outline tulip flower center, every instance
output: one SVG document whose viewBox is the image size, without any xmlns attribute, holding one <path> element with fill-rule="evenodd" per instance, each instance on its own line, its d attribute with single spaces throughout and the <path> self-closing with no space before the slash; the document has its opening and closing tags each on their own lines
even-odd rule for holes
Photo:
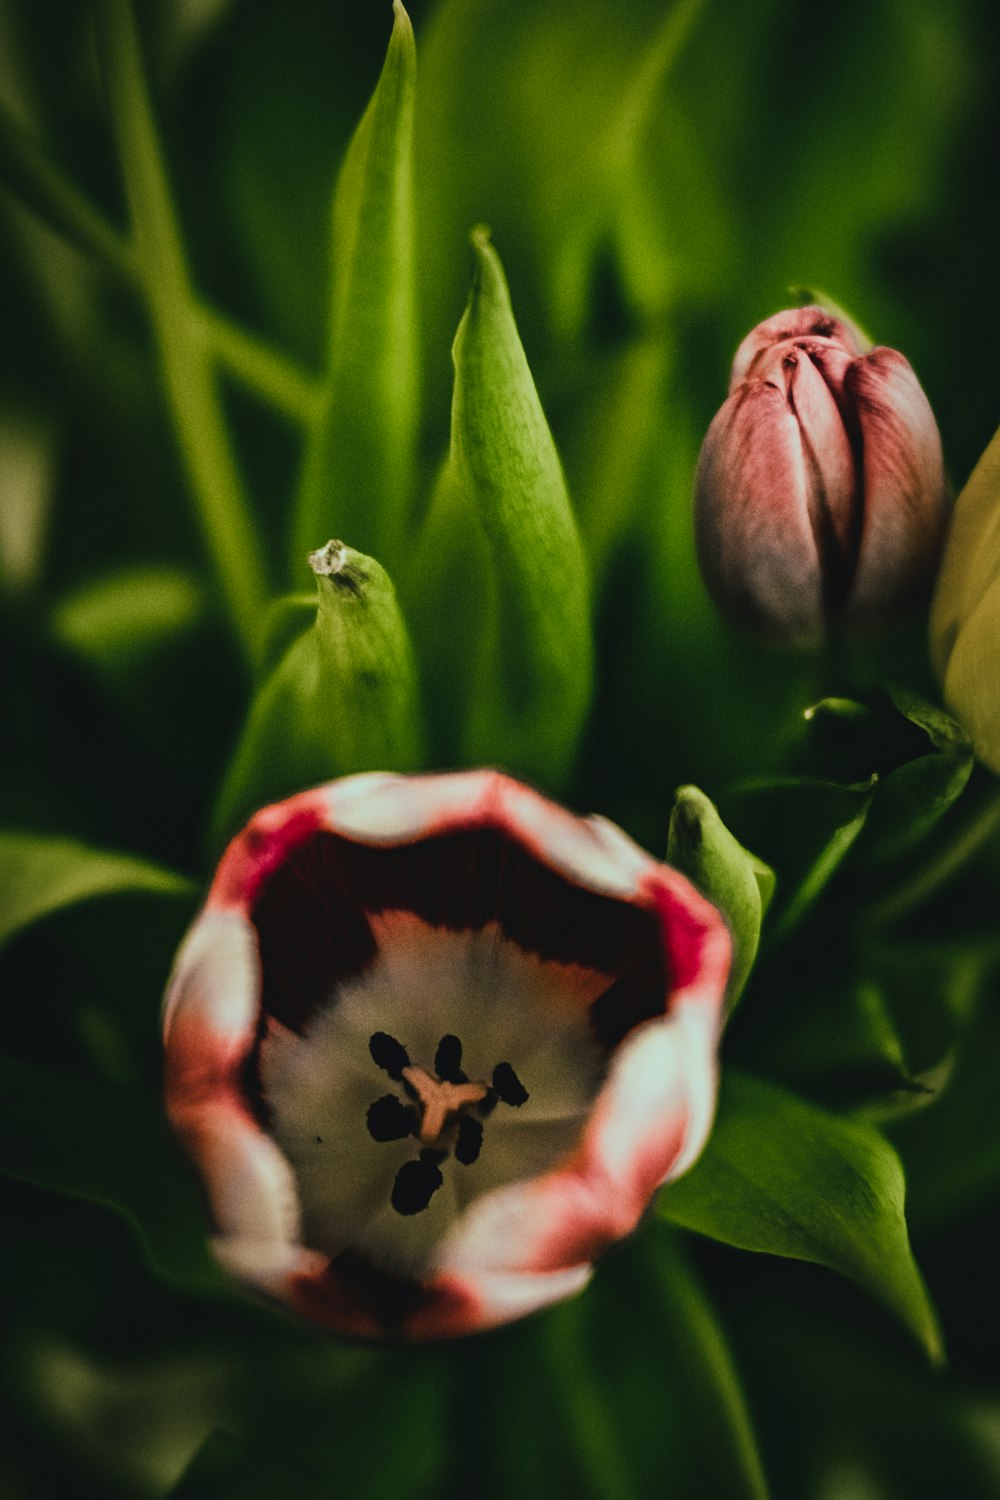
<svg viewBox="0 0 1000 1500">
<path fill-rule="evenodd" d="M 462 1111 L 484 1099 L 489 1091 L 484 1083 L 454 1084 L 447 1080 L 435 1080 L 420 1066 L 404 1068 L 403 1078 L 417 1093 L 422 1109 L 419 1131 L 419 1139 L 427 1145 L 440 1145 L 445 1135 Z"/>
<path fill-rule="evenodd" d="M 298 1034 L 273 1021 L 260 1047 L 260 1078 L 275 1137 L 297 1173 L 307 1243 L 332 1255 L 353 1245 L 386 1270 L 419 1274 L 456 1218 L 476 1196 L 555 1164 L 575 1149 L 607 1062 L 589 1027 L 588 1003 L 608 986 L 607 976 L 540 959 L 506 938 L 496 926 L 459 932 L 433 928 L 406 913 L 372 919 L 379 942 L 378 957 L 360 976 L 340 984 L 306 1031 Z"/>
<path fill-rule="evenodd" d="M 440 1166 L 454 1148 L 455 1161 L 470 1166 L 479 1159 L 483 1141 L 483 1121 L 500 1100 L 519 1109 L 530 1096 L 508 1062 L 500 1062 L 493 1070 L 493 1084 L 470 1082 L 462 1067 L 462 1043 L 453 1033 L 444 1035 L 437 1046 L 434 1063 L 436 1077 L 410 1062 L 405 1046 L 383 1032 L 376 1032 L 368 1044 L 374 1062 L 402 1085 L 414 1105 L 407 1105 L 395 1094 L 384 1095 L 369 1106 L 366 1117 L 369 1134 L 377 1141 L 396 1141 L 415 1134 L 424 1146 L 416 1160 L 403 1163 L 395 1177 L 390 1200 L 396 1212 L 407 1215 L 422 1211 L 443 1182 Z M 478 1117 L 469 1111 L 478 1105 Z"/>
</svg>

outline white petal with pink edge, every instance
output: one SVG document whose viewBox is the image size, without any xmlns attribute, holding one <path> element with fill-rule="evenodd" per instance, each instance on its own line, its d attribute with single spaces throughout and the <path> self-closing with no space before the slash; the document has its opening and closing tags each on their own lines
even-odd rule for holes
<svg viewBox="0 0 1000 1500">
<path fill-rule="evenodd" d="M 258 1242 L 272 1256 L 283 1246 L 292 1247 L 299 1242 L 301 1231 L 298 1191 L 292 1167 L 282 1152 L 233 1099 L 172 1110 L 172 1121 L 202 1172 L 220 1241 Z"/>
<path fill-rule="evenodd" d="M 454 1319 L 446 1312 L 442 1318 L 431 1308 L 424 1321 L 418 1314 L 414 1322 L 417 1335 L 430 1338 L 490 1330 L 581 1293 L 593 1276 L 593 1267 L 587 1263 L 569 1268 L 532 1274 L 521 1272 L 464 1272 L 459 1280 L 470 1297 L 472 1313 L 459 1309 Z"/>
<path fill-rule="evenodd" d="M 705 1006 L 689 1003 L 667 1018 L 640 1025 L 619 1050 L 588 1125 L 580 1151 L 565 1168 L 519 1182 L 486 1195 L 472 1204 L 441 1246 L 435 1267 L 444 1274 L 532 1273 L 580 1265 L 636 1227 L 657 1187 L 690 1166 L 704 1144 L 714 1111 L 716 1072 L 714 1057 L 715 1017 Z"/>
<path fill-rule="evenodd" d="M 258 1013 L 260 981 L 256 932 L 249 920 L 238 910 L 211 910 L 203 912 L 191 927 L 178 954 L 165 998 L 163 1016 L 164 1038 L 169 1048 L 173 1043 L 174 1028 L 183 1022 L 192 1022 L 217 1048 L 234 1055 L 252 1042 Z"/>
<path fill-rule="evenodd" d="M 580 818 L 555 805 L 531 789 L 495 771 L 407 777 L 378 773 L 350 777 L 327 788 L 329 826 L 339 833 L 365 843 L 401 844 L 466 828 L 494 828 L 507 832 L 542 862 L 578 884 L 603 894 L 629 900 L 634 894 L 640 874 L 654 863 L 649 855 L 602 818 Z"/>
</svg>

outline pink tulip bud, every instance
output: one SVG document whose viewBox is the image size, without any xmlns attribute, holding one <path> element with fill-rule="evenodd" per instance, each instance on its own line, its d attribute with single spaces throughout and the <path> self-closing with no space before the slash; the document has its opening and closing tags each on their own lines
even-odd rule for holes
<svg viewBox="0 0 1000 1500">
<path fill-rule="evenodd" d="M 864 631 L 890 624 L 925 601 L 934 579 L 950 506 L 939 434 L 929 403 L 906 358 L 885 346 L 867 349 L 858 330 L 814 305 L 776 315 L 758 325 L 736 350 L 728 398 L 708 429 L 696 473 L 695 512 L 698 559 L 710 593 L 726 614 L 773 640 L 799 645 L 816 644 L 832 626 Z"/>
</svg>

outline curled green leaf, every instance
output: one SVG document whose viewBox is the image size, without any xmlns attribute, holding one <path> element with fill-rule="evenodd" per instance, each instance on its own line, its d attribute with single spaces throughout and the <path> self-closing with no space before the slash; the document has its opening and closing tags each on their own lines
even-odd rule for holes
<svg viewBox="0 0 1000 1500">
<path fill-rule="evenodd" d="M 774 890 L 774 871 L 743 847 L 726 827 L 711 800 L 694 785 L 679 788 L 670 820 L 667 861 L 682 872 L 724 914 L 733 940 L 733 961 L 727 992 L 727 1004 L 730 1009 L 737 1003 L 751 970 L 758 949 L 762 920 Z"/>
<path fill-rule="evenodd" d="M 422 762 L 422 737 L 415 668 L 409 638 L 390 579 L 377 562 L 333 540 L 310 557 L 319 595 L 312 627 L 296 638 L 258 691 L 216 807 L 213 822 L 213 843 L 220 844 L 254 808 L 313 784 L 362 770 L 413 770 Z"/>
</svg>

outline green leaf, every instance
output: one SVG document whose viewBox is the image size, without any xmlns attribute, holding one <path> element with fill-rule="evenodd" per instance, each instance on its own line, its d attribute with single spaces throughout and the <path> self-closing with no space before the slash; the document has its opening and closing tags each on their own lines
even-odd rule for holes
<svg viewBox="0 0 1000 1500">
<path fill-rule="evenodd" d="M 418 655 L 433 762 L 452 765 L 460 756 L 463 722 L 471 696 L 477 665 L 481 660 L 486 622 L 483 603 L 489 592 L 490 568 L 481 528 L 470 524 L 468 501 L 457 480 L 453 466 L 447 459 L 441 466 L 426 515 L 402 581 L 406 617 L 411 622 Z"/>
<path fill-rule="evenodd" d="M 332 1494 L 364 1496 L 364 1500 L 430 1500 L 453 1492 L 448 1481 L 456 1470 L 456 1446 L 450 1419 L 456 1403 L 454 1361 L 430 1349 L 381 1349 L 358 1365 L 359 1350 L 317 1345 L 309 1346 L 310 1386 L 276 1390 L 272 1367 L 266 1400 L 260 1401 L 255 1420 L 241 1422 L 238 1437 L 220 1429 L 205 1442 L 170 1495 L 175 1500 L 270 1500 L 290 1492 L 304 1500 L 329 1500 Z M 489 1495 L 489 1475 L 482 1475 L 476 1492 Z M 354 1356 L 345 1367 L 345 1355 Z"/>
<path fill-rule="evenodd" d="M 744 848 L 726 828 L 712 802 L 695 786 L 679 788 L 669 826 L 667 861 L 682 872 L 721 911 L 729 927 L 733 943 L 733 961 L 727 989 L 727 1004 L 731 1008 L 738 1002 L 757 953 L 763 916 L 774 890 L 775 872 Z"/>
<path fill-rule="evenodd" d="M 911 1221 L 938 1234 L 996 1200 L 1000 1181 L 1000 1136 L 996 1128 L 996 1060 L 1000 1046 L 1000 1012 L 995 1003 L 997 952 L 994 940 L 993 950 L 978 956 L 970 943 L 955 944 L 951 967 L 952 994 L 959 1012 L 971 1011 L 956 1040 L 953 1070 L 933 1107 L 893 1124 L 893 1136 L 907 1169 Z M 917 948 L 912 963 L 919 966 L 921 980 L 934 961 Z M 920 1000 L 925 986 L 921 981 Z"/>
<path fill-rule="evenodd" d="M 380 81 L 348 150 L 337 184 L 333 205 L 329 364 L 322 410 L 305 463 L 294 526 L 293 565 L 331 533 L 345 536 L 362 551 L 374 553 L 392 569 L 402 556 L 414 479 L 419 411 L 417 323 L 415 305 L 412 190 L 412 146 L 416 56 L 412 27 L 400 0 L 395 0 L 393 29 Z"/>
<path fill-rule="evenodd" d="M 586 567 L 561 468 L 514 321 L 503 269 L 484 229 L 473 234 L 476 268 L 472 291 L 454 343 L 455 380 L 452 413 L 451 462 L 484 533 L 491 573 L 493 613 L 488 658 L 477 675 L 477 691 L 468 726 L 465 751 L 471 762 L 499 761 L 512 770 L 550 783 L 565 775 L 574 754 L 591 693 L 592 652 Z"/>
<path fill-rule="evenodd" d="M 317 783 L 362 770 L 414 770 L 422 761 L 422 738 L 415 669 L 409 638 L 390 579 L 378 563 L 334 541 L 310 557 L 316 576 L 318 603 L 312 628 L 295 639 L 255 697 L 213 816 L 213 842 L 219 844 L 257 807 Z"/>
<path fill-rule="evenodd" d="M 269 609 L 264 623 L 261 662 L 262 675 L 266 676 L 277 666 L 293 643 L 316 623 L 317 602 L 315 593 L 302 593 L 284 595 L 273 602 Z"/>
<path fill-rule="evenodd" d="M 909 722 L 924 732 L 932 747 L 932 753 L 913 758 L 881 779 L 868 822 L 863 851 L 865 862 L 874 866 L 902 857 L 919 844 L 964 791 L 975 763 L 972 748 L 962 727 L 940 709 L 902 688 L 889 690 L 894 704 Z"/>
<path fill-rule="evenodd" d="M 106 673 L 130 672 L 148 664 L 148 656 L 159 644 L 191 628 L 202 613 L 205 601 L 197 581 L 189 574 L 177 569 L 161 567 L 135 567 L 86 584 L 58 604 L 51 623 L 55 638 Z"/>
<path fill-rule="evenodd" d="M 68 1075 L 60 1075 L 10 1057 L 0 1058 L 0 1171 L 49 1190 L 106 1204 L 126 1218 L 136 1231 L 154 1268 L 169 1279 L 200 1287 L 215 1287 L 222 1282 L 207 1252 L 207 1220 L 193 1176 L 171 1135 L 155 1094 L 102 1086 Z"/>
<path fill-rule="evenodd" d="M 743 844 L 753 847 L 778 875 L 782 902 L 768 931 L 771 944 L 786 938 L 825 889 L 866 825 L 876 780 L 863 785 L 845 786 L 806 777 L 776 777 L 745 785 L 724 799 L 722 811 L 727 824 Z"/>
<path fill-rule="evenodd" d="M 31 924 L 67 906 L 108 894 L 136 892 L 175 896 L 190 896 L 195 890 L 192 881 L 147 861 L 120 854 L 98 850 L 73 840 L 28 833 L 0 832 L 0 945 Z"/>
<path fill-rule="evenodd" d="M 855 1281 L 899 1317 L 936 1362 L 943 1357 L 937 1322 L 909 1244 L 904 1213 L 904 1178 L 897 1155 L 878 1131 L 820 1110 L 773 1084 L 728 1069 L 723 1078 L 718 1117 L 703 1156 L 689 1174 L 661 1192 L 657 1210 L 670 1221 L 739 1248 L 822 1264 Z"/>
<path fill-rule="evenodd" d="M 566 1493 L 584 1500 L 641 1500 L 650 1493 L 650 1476 L 655 1475 L 657 1492 L 678 1496 L 719 1495 L 731 1500 L 765 1500 L 769 1493 L 740 1381 L 725 1332 L 685 1259 L 678 1236 L 651 1224 L 599 1270 L 596 1284 L 583 1296 L 557 1306 L 532 1323 L 496 1337 L 477 1363 L 475 1385 L 487 1414 L 502 1404 L 506 1421 L 484 1423 L 490 1500 L 513 1494 L 540 1499 Z M 650 1422 L 649 1392 L 670 1392 Z M 548 1391 L 545 1424 L 537 1423 L 538 1391 Z M 531 1444 L 510 1442 L 510 1432 L 532 1432 Z"/>
<path fill-rule="evenodd" d="M 580 528 L 596 588 L 610 580 L 609 564 L 617 550 L 640 528 L 643 499 L 661 488 L 662 478 L 659 449 L 663 441 L 663 413 L 669 402 L 668 379 L 673 366 L 673 344 L 661 334 L 630 343 L 620 355 L 607 362 L 593 397 L 580 402 L 570 429 L 566 464 L 578 505 Z"/>
</svg>

